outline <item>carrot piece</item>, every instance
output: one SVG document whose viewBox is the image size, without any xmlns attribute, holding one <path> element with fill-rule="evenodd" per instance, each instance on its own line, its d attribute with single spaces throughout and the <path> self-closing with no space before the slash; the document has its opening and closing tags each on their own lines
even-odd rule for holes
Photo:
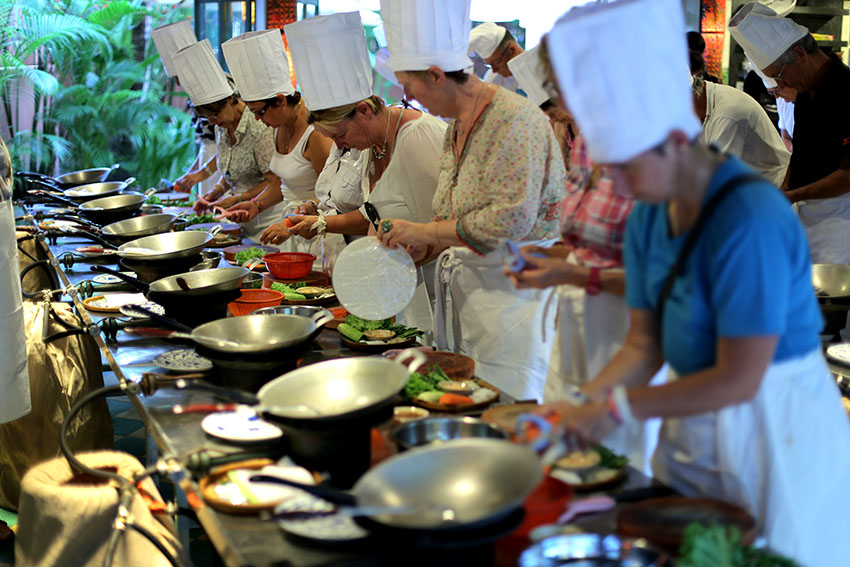
<svg viewBox="0 0 850 567">
<path fill-rule="evenodd" d="M 285 226 L 288 228 L 294 227 L 295 225 L 294 221 L 292 220 L 290 216 L 285 216 L 284 219 Z"/>
<path fill-rule="evenodd" d="M 441 396 L 438 403 L 445 405 L 453 405 L 472 404 L 475 402 L 471 397 L 467 396 L 450 393 L 447 393 Z"/>
<path fill-rule="evenodd" d="M 349 313 L 348 312 L 345 308 L 333 308 L 335 309 L 331 309 L 331 314 L 332 313 L 335 319 L 341 319 L 347 317 Z"/>
</svg>

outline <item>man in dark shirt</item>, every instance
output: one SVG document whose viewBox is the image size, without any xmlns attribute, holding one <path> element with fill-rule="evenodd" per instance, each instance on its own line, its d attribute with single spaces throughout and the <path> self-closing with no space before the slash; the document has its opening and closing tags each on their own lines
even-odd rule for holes
<svg viewBox="0 0 850 567">
<path fill-rule="evenodd" d="M 835 56 L 824 53 L 810 34 L 804 31 L 801 37 L 797 25 L 784 18 L 772 17 L 764 12 L 764 8 L 747 4 L 730 22 L 730 32 L 767 77 L 774 79 L 779 87 L 791 87 L 798 91 L 794 116 L 793 152 L 784 188 L 790 201 L 799 204 L 799 214 L 808 235 L 814 263 L 850 263 L 850 69 Z M 756 36 L 767 37 L 764 30 L 769 28 L 776 43 L 772 47 Z"/>
</svg>

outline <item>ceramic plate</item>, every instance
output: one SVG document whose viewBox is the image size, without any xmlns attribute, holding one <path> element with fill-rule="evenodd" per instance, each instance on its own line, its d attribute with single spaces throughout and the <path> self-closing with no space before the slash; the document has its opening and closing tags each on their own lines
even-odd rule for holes
<svg viewBox="0 0 850 567">
<path fill-rule="evenodd" d="M 116 284 L 124 282 L 122 279 L 114 275 L 110 274 L 100 274 L 93 277 L 92 280 L 93 282 L 101 284 Z M 130 277 L 136 277 L 136 274 L 132 272 L 121 272 Z"/>
<path fill-rule="evenodd" d="M 416 288 L 417 276 L 415 265 L 409 254 L 401 249 L 391 250 L 385 247 L 374 237 L 364 237 L 345 247 L 339 256 L 334 267 L 333 286 L 340 303 L 351 313 L 368 320 L 378 320 L 391 317 L 402 311 L 412 299 Z"/>
<path fill-rule="evenodd" d="M 275 425 L 263 420 L 252 411 L 217 412 L 207 415 L 201 422 L 202 429 L 208 434 L 214 437 L 228 441 L 240 443 L 251 443 L 269 441 L 282 437 L 283 433 L 281 429 Z"/>
<path fill-rule="evenodd" d="M 850 343 L 843 343 L 828 347 L 826 351 L 827 357 L 838 362 L 850 365 Z"/>
<path fill-rule="evenodd" d="M 354 519 L 335 514 L 309 519 L 285 519 L 279 521 L 279 526 L 286 532 L 299 537 L 312 540 L 342 542 L 362 539 L 368 536 L 368 532 L 355 523 Z M 328 502 L 302 491 L 298 490 L 296 494 L 287 499 L 275 508 L 276 513 L 295 511 L 326 511 L 333 510 L 334 506 Z"/>
<path fill-rule="evenodd" d="M 194 372 L 211 370 L 213 366 L 209 360 L 196 354 L 194 350 L 190 349 L 177 349 L 161 354 L 154 359 L 153 363 L 162 368 L 173 371 L 182 372 Z"/>
<path fill-rule="evenodd" d="M 148 315 L 134 309 L 135 305 L 125 305 L 120 307 L 120 311 L 123 315 L 139 319 L 143 319 L 148 318 Z M 164 315 L 165 313 L 163 306 L 153 302 L 147 301 L 138 305 L 159 315 Z"/>
</svg>

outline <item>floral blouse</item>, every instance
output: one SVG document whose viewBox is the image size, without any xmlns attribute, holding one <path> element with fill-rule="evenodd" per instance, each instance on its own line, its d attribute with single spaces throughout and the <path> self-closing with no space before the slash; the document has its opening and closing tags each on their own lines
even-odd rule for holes
<svg viewBox="0 0 850 567">
<path fill-rule="evenodd" d="M 449 123 L 440 163 L 440 176 L 433 202 L 434 213 L 441 219 L 457 219 L 456 230 L 459 237 L 470 249 L 482 255 L 492 252 L 501 239 L 524 241 L 558 238 L 558 205 L 565 195 L 565 169 L 560 148 L 545 114 L 525 98 L 499 88 L 473 128 L 458 162 L 452 147 L 457 121 Z"/>
<path fill-rule="evenodd" d="M 255 119 L 253 114 L 245 107 L 235 133 L 236 143 L 232 144 L 227 129 L 215 126 L 218 170 L 226 176 L 235 193 L 241 193 L 250 189 L 264 180 L 264 176 L 270 169 L 270 163 L 275 151 L 273 130 L 260 121 Z"/>
</svg>

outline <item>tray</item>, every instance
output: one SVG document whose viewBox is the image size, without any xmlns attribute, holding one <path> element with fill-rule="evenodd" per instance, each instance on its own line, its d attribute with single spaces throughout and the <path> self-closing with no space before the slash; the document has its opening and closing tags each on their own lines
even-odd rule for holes
<svg viewBox="0 0 850 567">
<path fill-rule="evenodd" d="M 399 343 L 390 343 L 371 345 L 352 341 L 344 336 L 340 335 L 341 342 L 347 347 L 356 350 L 364 352 L 380 353 L 390 349 L 401 348 L 405 348 L 412 346 L 416 343 L 416 337 L 408 339 L 407 341 Z"/>
<path fill-rule="evenodd" d="M 110 307 L 103 305 L 97 305 L 98 301 L 105 299 L 105 295 L 97 295 L 83 300 L 86 309 L 94 312 L 109 313 L 120 313 L 121 304 Z M 137 304 L 145 303 L 147 301 L 141 293 L 127 293 L 123 295 L 138 295 L 141 299 L 138 301 L 131 301 L 121 305 Z"/>
<path fill-rule="evenodd" d="M 221 498 L 215 493 L 215 487 L 231 470 L 244 469 L 258 470 L 275 463 L 270 459 L 252 459 L 222 466 L 213 473 L 200 479 L 199 485 L 204 501 L 213 508 L 219 511 L 231 514 L 246 515 L 254 515 L 266 510 L 272 510 L 280 501 L 263 504 L 251 504 L 237 505 Z"/>
<path fill-rule="evenodd" d="M 211 222 L 207 223 L 198 223 L 187 226 L 184 230 L 204 230 L 208 231 L 214 227 L 219 225 L 222 227 L 220 232 L 226 234 L 233 236 L 240 236 L 242 233 L 242 229 L 240 225 L 235 223 L 219 222 Z"/>
<path fill-rule="evenodd" d="M 213 239 L 205 248 L 222 248 L 229 247 L 234 245 L 238 245 L 242 240 L 241 236 L 237 236 L 227 235 L 227 238 L 221 239 Z M 264 264 L 259 265 L 264 268 Z"/>
<path fill-rule="evenodd" d="M 466 413 L 479 411 L 490 406 L 499 400 L 500 396 L 499 390 L 495 387 L 487 382 L 479 378 L 472 378 L 473 381 L 482 387 L 496 392 L 497 396 L 487 401 L 472 404 L 450 405 L 420 401 L 415 398 L 409 401 L 414 405 L 425 408 L 431 411 L 435 411 L 449 413 Z"/>
<path fill-rule="evenodd" d="M 494 424 L 504 429 L 512 436 L 515 432 L 516 422 L 520 414 L 529 412 L 540 407 L 537 403 L 529 402 L 523 402 L 508 405 L 504 405 L 488 409 L 481 415 L 481 419 Z"/>
<path fill-rule="evenodd" d="M 238 253 L 253 247 L 263 250 L 269 253 L 279 251 L 277 248 L 258 244 L 241 244 L 239 245 L 232 245 L 227 247 L 222 250 L 225 260 L 230 263 L 235 265 L 235 255 Z M 260 271 L 266 271 L 264 263 L 259 265 L 262 267 Z"/>
<path fill-rule="evenodd" d="M 269 272 L 265 279 L 268 283 L 264 284 L 269 286 L 273 283 L 277 283 L 290 284 L 298 282 L 304 282 L 308 286 L 331 287 L 331 282 L 329 277 L 321 271 L 312 271 L 303 277 L 292 279 L 282 279 L 274 277 Z M 264 263 L 263 265 L 263 271 L 266 271 Z"/>
</svg>

